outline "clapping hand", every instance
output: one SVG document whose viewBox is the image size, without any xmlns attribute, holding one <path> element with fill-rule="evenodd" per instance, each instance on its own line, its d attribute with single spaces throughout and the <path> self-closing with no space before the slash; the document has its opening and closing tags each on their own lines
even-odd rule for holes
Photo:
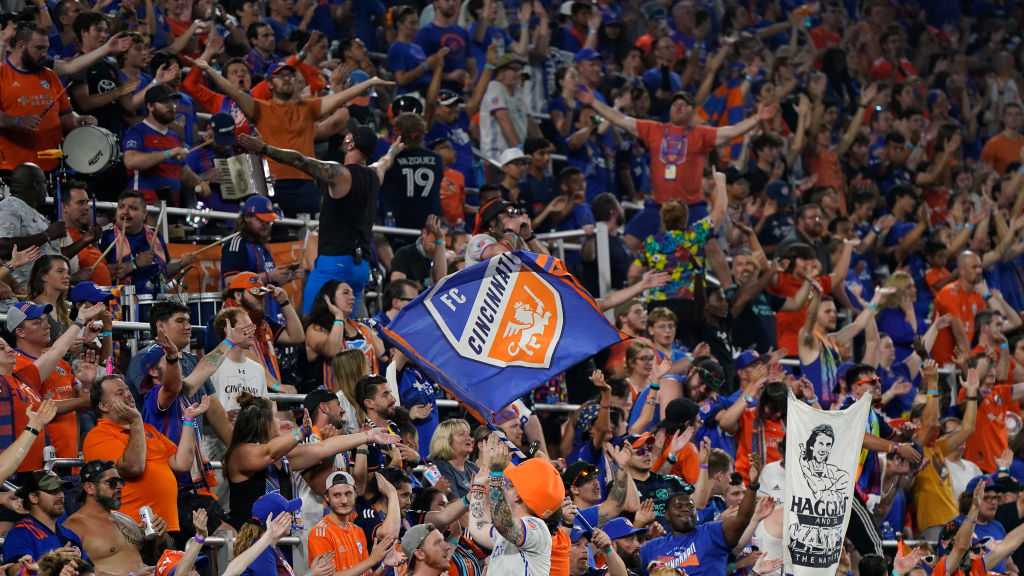
<svg viewBox="0 0 1024 576">
<path fill-rule="evenodd" d="M 184 411 L 184 417 L 187 419 L 194 419 L 202 415 L 209 409 L 210 403 L 210 396 L 204 395 L 201 401 L 197 403 L 189 405 Z"/>
<path fill-rule="evenodd" d="M 39 405 L 37 409 L 27 408 L 26 413 L 28 417 L 28 425 L 41 432 L 43 427 L 50 423 L 56 415 L 57 409 L 57 405 L 55 401 L 51 399 L 45 399 Z"/>
<path fill-rule="evenodd" d="M 17 245 L 14 245 L 12 249 L 11 258 L 8 264 L 8 268 L 15 269 L 33 262 L 39 258 L 42 254 L 40 246 L 31 246 L 24 250 L 19 250 Z"/>
</svg>

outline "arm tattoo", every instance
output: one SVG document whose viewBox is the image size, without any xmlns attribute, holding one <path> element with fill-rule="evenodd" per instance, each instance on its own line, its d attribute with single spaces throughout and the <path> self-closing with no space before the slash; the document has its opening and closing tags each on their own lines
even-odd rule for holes
<svg viewBox="0 0 1024 576">
<path fill-rule="evenodd" d="M 320 181 L 326 182 L 337 176 L 340 171 L 340 167 L 337 163 L 320 161 L 306 156 L 297 151 L 278 148 L 266 145 L 263 154 L 276 161 L 296 168 Z"/>
<path fill-rule="evenodd" d="M 507 540 L 518 546 L 522 544 L 525 536 L 522 525 L 513 515 L 505 496 L 503 487 L 504 481 L 503 477 L 491 478 L 489 486 L 489 493 L 491 504 L 492 523 L 497 531 Z"/>
<path fill-rule="evenodd" d="M 483 490 L 471 490 L 469 498 L 470 502 L 470 515 L 474 528 L 481 530 L 485 530 L 490 523 L 487 517 L 487 512 L 484 501 L 485 496 Z"/>
<path fill-rule="evenodd" d="M 224 353 L 215 349 L 204 355 L 199 361 L 203 363 L 209 364 L 212 369 L 216 370 L 223 361 L 226 356 Z"/>
<path fill-rule="evenodd" d="M 624 505 L 626 496 L 628 478 L 627 480 L 625 470 L 619 470 L 616 474 L 612 486 L 609 490 L 607 500 L 616 502 L 620 506 Z"/>
</svg>

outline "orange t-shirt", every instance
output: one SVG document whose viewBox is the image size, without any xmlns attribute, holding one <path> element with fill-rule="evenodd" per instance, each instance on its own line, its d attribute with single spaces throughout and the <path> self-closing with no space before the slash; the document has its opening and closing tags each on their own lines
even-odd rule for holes
<svg viewBox="0 0 1024 576">
<path fill-rule="evenodd" d="M 466 201 L 465 184 L 465 178 L 462 173 L 449 167 L 444 169 L 440 190 L 440 198 L 442 213 L 446 223 L 452 226 L 465 219 L 465 205 Z"/>
<path fill-rule="evenodd" d="M 72 411 L 63 414 L 59 414 L 46 426 L 45 441 L 54 446 L 59 458 L 79 458 L 79 430 L 77 413 Z M 40 395 L 44 397 L 48 396 L 55 400 L 69 400 L 77 397 L 76 382 L 71 366 L 65 360 L 60 360 L 52 372 L 42 384 L 42 391 Z M 16 358 L 15 371 L 27 370 L 29 366 L 34 366 L 35 359 L 23 353 L 19 352 Z M 32 471 L 40 468 L 19 468 L 19 471 Z"/>
<path fill-rule="evenodd" d="M 845 180 L 837 152 L 831 149 L 820 150 L 814 155 L 808 155 L 806 158 L 808 172 L 817 176 L 817 186 L 824 188 L 830 187 L 841 192 L 845 191 Z"/>
<path fill-rule="evenodd" d="M 19 436 L 28 424 L 27 408 L 37 409 L 43 395 L 43 386 L 38 370 L 33 362 L 18 365 L 17 360 L 13 374 L 0 377 L 0 381 L 10 389 L 13 406 L 14 426 L 14 437 Z M 41 430 L 22 461 L 18 468 L 18 472 L 26 472 L 43 469 L 43 449 L 45 445 L 45 430 Z"/>
<path fill-rule="evenodd" d="M 61 117 L 72 112 L 70 100 L 63 92 L 63 85 L 53 69 L 45 68 L 38 72 L 28 73 L 17 69 L 7 62 L 0 64 L 0 108 L 6 116 L 40 115 L 46 112 L 35 131 L 8 129 L 0 129 L 0 170 L 12 170 L 17 166 L 26 162 L 34 163 L 47 172 L 55 170 L 58 166 L 58 160 L 38 158 L 37 151 L 59 148 L 64 138 Z"/>
<path fill-rule="evenodd" d="M 308 64 L 300 60 L 297 55 L 292 55 L 284 63 L 294 67 L 303 78 L 309 88 L 309 94 L 314 96 L 320 94 L 326 87 L 326 83 L 322 74 L 319 69 Z M 253 98 L 263 100 L 269 100 L 273 97 L 269 80 L 265 79 L 252 87 L 250 94 Z M 349 101 L 350 104 L 356 104 L 359 99 L 359 97 Z"/>
<path fill-rule="evenodd" d="M 929 268 L 925 275 L 925 282 L 928 287 L 934 296 L 947 284 L 949 279 L 952 278 L 952 274 L 948 269 L 939 267 L 941 268 Z"/>
<path fill-rule="evenodd" d="M 757 408 L 746 408 L 739 422 L 739 441 L 737 445 L 737 454 L 735 464 L 735 470 L 742 475 L 745 481 L 749 480 L 750 453 L 753 449 L 753 433 L 755 419 L 757 415 Z M 777 421 L 769 420 L 762 422 L 764 435 L 766 461 L 762 463 L 762 470 L 764 465 L 782 459 L 782 455 L 779 450 L 779 443 L 785 435 L 785 423 Z"/>
<path fill-rule="evenodd" d="M 693 443 L 689 443 L 676 453 L 677 460 L 672 466 L 669 473 L 682 478 L 689 484 L 695 485 L 699 479 L 700 467 L 700 460 L 699 451 Z M 667 444 L 652 467 L 652 470 L 657 470 L 662 466 L 667 458 L 668 452 Z"/>
<path fill-rule="evenodd" d="M 979 395 L 979 402 L 975 430 L 967 439 L 963 457 L 976 463 L 983 472 L 991 473 L 997 470 L 996 458 L 1008 447 L 1008 435 L 1005 423 L 1005 415 L 1014 405 L 1012 385 L 995 385 L 991 394 L 984 396 Z M 958 404 L 966 401 L 966 391 L 961 387 L 958 396 Z"/>
<path fill-rule="evenodd" d="M 82 249 L 77 256 L 80 268 L 86 268 L 95 266 L 92 274 L 89 279 L 94 282 L 97 286 L 112 286 L 112 277 L 105 260 L 100 260 L 101 252 L 95 244 L 91 244 Z M 80 240 L 82 235 L 81 231 L 73 227 L 68 227 L 67 232 L 73 243 Z"/>
<path fill-rule="evenodd" d="M 363 561 L 369 558 L 365 534 L 361 528 L 350 521 L 346 526 L 339 525 L 332 514 L 327 514 L 310 532 L 308 538 L 308 560 L 311 567 L 316 558 L 328 552 L 335 552 L 334 558 L 335 570 L 342 571 L 349 569 Z"/>
<path fill-rule="evenodd" d="M 166 521 L 168 532 L 179 531 L 179 521 L 177 505 L 178 483 L 168 461 L 177 452 L 177 446 L 150 424 L 144 424 L 146 439 L 146 459 L 143 474 L 137 478 L 127 479 L 122 494 L 122 505 L 119 511 L 140 522 L 139 507 L 147 505 Z M 116 462 L 121 460 L 129 442 L 130 430 L 104 418 L 87 434 L 83 445 L 84 460 L 108 460 Z"/>
<path fill-rule="evenodd" d="M 279 102 L 272 100 L 254 100 L 256 108 L 256 118 L 255 125 L 260 134 L 264 136 L 267 144 L 280 148 L 295 150 L 309 157 L 314 157 L 315 124 L 319 118 L 321 101 L 318 97 L 294 102 Z M 268 158 L 272 175 L 277 179 L 313 180 L 311 176 L 294 167 L 284 165 Z"/>
<path fill-rule="evenodd" d="M 986 142 L 981 152 L 981 161 L 991 166 L 1002 176 L 1010 165 L 1020 161 L 1020 153 L 1022 148 L 1024 148 L 1024 136 L 1019 136 L 1015 138 L 1008 138 L 1003 133 L 999 133 Z"/>
<path fill-rule="evenodd" d="M 560 527 L 552 538 L 552 543 L 550 561 L 550 576 L 569 576 L 570 572 L 570 557 L 571 541 L 568 529 Z"/>
<path fill-rule="evenodd" d="M 984 559 L 976 556 L 971 559 L 971 567 L 968 575 L 964 575 L 962 570 L 958 568 L 952 573 L 952 576 L 986 576 L 988 573 Z M 948 556 L 943 556 L 935 564 L 932 572 L 932 576 L 947 576 L 946 563 Z"/>
<path fill-rule="evenodd" d="M 651 156 L 651 176 L 654 200 L 661 205 L 672 200 L 693 204 L 705 201 L 702 185 L 704 169 L 708 154 L 715 148 L 717 129 L 712 127 L 700 126 L 689 128 L 646 120 L 638 120 L 636 124 L 639 137 L 644 143 Z"/>
<path fill-rule="evenodd" d="M 963 292 L 958 281 L 947 285 L 940 290 L 934 301 L 934 317 L 937 318 L 944 314 L 951 314 L 964 323 L 968 341 L 973 340 L 974 326 L 974 318 L 978 311 L 986 309 L 987 305 L 981 295 L 975 291 Z M 954 356 L 955 340 L 950 327 L 940 330 L 931 351 L 932 356 L 940 365 L 951 362 Z"/>
<path fill-rule="evenodd" d="M 808 305 L 805 305 L 801 310 L 787 311 L 780 310 L 776 313 L 777 345 L 779 349 L 784 350 L 787 356 L 796 356 L 798 352 L 797 340 L 799 331 L 805 321 Z M 803 284 L 803 280 L 791 273 L 782 272 L 778 274 L 773 284 L 768 287 L 767 292 L 782 298 L 788 298 L 793 296 L 799 291 Z M 825 293 L 831 293 L 832 289 L 831 277 L 827 275 L 821 275 L 816 278 Z"/>
</svg>

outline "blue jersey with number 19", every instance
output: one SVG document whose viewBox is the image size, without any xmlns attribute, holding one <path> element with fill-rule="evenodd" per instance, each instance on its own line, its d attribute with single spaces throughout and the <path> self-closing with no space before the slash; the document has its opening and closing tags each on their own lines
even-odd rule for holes
<svg viewBox="0 0 1024 576">
<path fill-rule="evenodd" d="M 438 154 L 423 148 L 411 148 L 402 151 L 396 158 L 394 163 L 385 175 L 380 191 L 380 221 L 385 221 L 387 213 L 392 214 L 398 227 L 404 228 L 421 229 L 430 213 L 441 216 L 440 189 L 443 173 L 442 160 Z"/>
</svg>

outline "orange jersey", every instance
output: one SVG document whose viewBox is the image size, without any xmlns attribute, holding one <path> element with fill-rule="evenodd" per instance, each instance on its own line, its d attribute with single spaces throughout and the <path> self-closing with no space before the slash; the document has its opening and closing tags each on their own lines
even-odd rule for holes
<svg viewBox="0 0 1024 576">
<path fill-rule="evenodd" d="M 56 416 L 46 427 L 46 439 L 56 448 L 57 458 L 79 458 L 79 430 L 77 414 L 74 410 Z M 61 359 L 42 385 L 41 397 L 49 396 L 54 400 L 69 400 L 77 397 L 77 381 L 74 376 L 71 365 Z M 15 371 L 27 370 L 29 366 L 34 366 L 34 358 L 19 352 L 16 358 Z M 19 471 L 31 471 L 39 468 L 33 468 L 19 469 Z M 45 442 L 44 438 L 37 438 L 37 442 Z"/>
<path fill-rule="evenodd" d="M 168 530 L 172 532 L 179 530 L 179 521 L 177 505 L 178 484 L 175 475 L 169 464 L 169 459 L 175 455 L 177 448 L 175 444 L 150 424 L 144 424 L 146 439 L 146 460 L 143 474 L 136 478 L 128 479 L 122 493 L 122 504 L 119 511 L 141 523 L 139 508 L 145 505 L 151 506 L 152 510 L 166 521 Z M 129 442 L 129 430 L 104 418 L 86 436 L 83 449 L 85 460 L 108 460 L 116 462 L 121 460 Z"/>
<path fill-rule="evenodd" d="M 777 343 L 778 348 L 785 351 L 787 356 L 796 356 L 798 352 L 797 340 L 799 331 L 805 320 L 809 303 L 801 309 L 794 311 L 778 311 L 776 315 Z M 790 273 L 783 272 L 778 274 L 773 284 L 768 287 L 768 292 L 779 297 L 786 298 L 792 297 L 799 291 L 803 284 L 803 280 Z M 821 275 L 816 278 L 825 293 L 831 293 L 832 289 L 831 277 L 827 275 Z"/>
<path fill-rule="evenodd" d="M 975 430 L 967 439 L 963 457 L 976 463 L 983 472 L 992 474 L 997 468 L 996 459 L 1008 446 L 1008 435 L 1005 423 L 1005 415 L 1014 406 L 1012 386 L 996 385 L 990 394 L 984 396 L 979 392 L 979 400 Z M 964 403 L 966 398 L 965 390 L 961 387 L 957 402 Z"/>
<path fill-rule="evenodd" d="M 37 409 L 42 397 L 43 387 L 39 373 L 34 363 L 30 361 L 26 363 L 16 364 L 14 372 L 10 375 L 0 377 L 4 384 L 10 389 L 13 407 L 15 439 L 28 424 L 27 408 Z M 43 468 L 43 450 L 45 443 L 45 430 L 38 434 L 18 468 L 18 472 L 29 472 Z"/>
<path fill-rule="evenodd" d="M 308 560 L 311 566 L 316 558 L 331 551 L 335 554 L 334 561 L 336 571 L 342 571 L 352 568 L 369 557 L 365 535 L 362 529 L 354 523 L 349 522 L 344 526 L 338 523 L 333 514 L 327 514 L 310 532 L 308 538 Z"/>
<path fill-rule="evenodd" d="M 741 474 L 745 481 L 749 479 L 750 455 L 753 449 L 754 431 L 754 426 L 757 415 L 757 408 L 749 408 L 744 411 L 739 424 L 739 434 L 735 467 L 736 471 Z M 762 451 L 765 456 L 765 460 L 762 464 L 762 470 L 764 465 L 782 459 L 782 455 L 779 450 L 779 443 L 785 435 L 785 427 L 784 423 L 772 420 L 762 421 L 764 444 Z"/>
<path fill-rule="evenodd" d="M 552 537 L 550 576 L 569 576 L 570 572 L 570 558 L 571 540 L 569 531 L 565 528 L 560 527 Z"/>
<path fill-rule="evenodd" d="M 974 318 L 978 311 L 986 309 L 987 305 L 981 295 L 972 290 L 968 291 L 962 290 L 959 281 L 947 285 L 940 290 L 935 299 L 934 303 L 935 319 L 945 314 L 951 314 L 963 323 L 969 341 L 973 339 L 974 327 Z M 955 343 L 951 327 L 940 330 L 931 351 L 932 356 L 940 365 L 953 361 Z"/>
<path fill-rule="evenodd" d="M 37 151 L 59 148 L 63 140 L 62 116 L 72 113 L 71 104 L 56 73 L 48 67 L 32 73 L 17 69 L 5 61 L 0 67 L 0 109 L 7 116 L 20 116 L 43 115 L 36 130 L 0 129 L 0 170 L 12 170 L 17 166 L 26 162 L 34 163 L 47 172 L 55 170 L 58 166 L 58 160 L 38 158 Z"/>
</svg>

